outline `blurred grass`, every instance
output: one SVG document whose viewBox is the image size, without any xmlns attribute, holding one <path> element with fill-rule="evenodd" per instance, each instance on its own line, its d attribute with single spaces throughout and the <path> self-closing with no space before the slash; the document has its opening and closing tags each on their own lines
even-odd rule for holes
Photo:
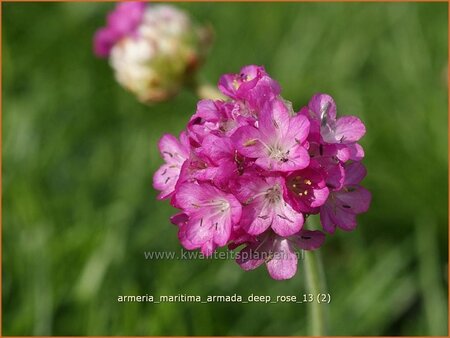
<svg viewBox="0 0 450 338">
<path fill-rule="evenodd" d="M 116 303 L 117 295 L 150 294 L 225 294 L 294 295 L 305 291 L 301 262 L 297 278 L 283 282 L 271 281 L 264 268 L 244 273 L 233 261 L 145 261 L 142 253 L 147 250 L 179 250 L 175 228 L 167 220 L 173 212 L 167 203 L 157 202 L 151 184 L 152 174 L 161 163 L 155 144 L 163 132 L 178 134 L 195 108 L 196 98 L 184 91 L 172 102 L 146 108 L 116 85 L 107 63 L 91 56 L 91 37 L 113 4 L 89 3 L 3 3 L 3 174 L 3 335 L 306 335 L 308 306 L 295 304 L 174 304 Z M 236 72 L 245 64 L 261 64 L 283 85 L 283 96 L 300 108 L 314 92 L 326 92 L 335 96 L 340 114 L 356 114 L 366 122 L 368 132 L 363 141 L 368 172 L 365 184 L 374 195 L 370 212 L 359 217 L 359 227 L 352 233 L 337 232 L 321 250 L 332 301 L 329 306 L 331 335 L 447 335 L 448 323 L 448 230 L 447 7 L 446 3 L 348 3 L 344 4 L 282 3 L 188 3 L 180 4 L 201 22 L 211 22 L 216 32 L 216 43 L 200 76 L 214 83 L 223 72 Z"/>
</svg>

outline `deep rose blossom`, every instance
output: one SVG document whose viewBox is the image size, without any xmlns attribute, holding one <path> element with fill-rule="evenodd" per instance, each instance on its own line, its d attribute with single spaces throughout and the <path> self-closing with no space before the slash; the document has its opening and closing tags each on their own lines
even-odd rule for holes
<svg viewBox="0 0 450 338">
<path fill-rule="evenodd" d="M 203 254 L 210 255 L 220 246 L 232 250 L 240 248 L 236 262 L 245 270 L 252 270 L 265 263 L 271 277 L 278 280 L 291 278 L 296 274 L 300 250 L 315 250 L 324 243 L 325 233 L 332 234 L 338 228 L 348 231 L 356 228 L 356 216 L 368 210 L 372 194 L 359 184 L 367 173 L 360 161 L 364 158 L 364 150 L 358 142 L 365 133 L 365 126 L 358 117 L 338 117 L 334 99 L 325 94 L 315 94 L 307 105 L 295 113 L 290 102 L 282 98 L 280 85 L 269 76 L 262 66 L 245 66 L 238 74 L 227 74 L 221 77 L 218 87 L 228 100 L 201 100 L 179 139 L 165 134 L 158 145 L 165 164 L 154 174 L 154 187 L 160 191 L 159 199 L 168 199 L 180 212 L 171 217 L 171 222 L 178 226 L 178 237 L 184 248 L 189 250 L 200 249 Z M 324 232 L 308 229 L 308 218 L 312 215 L 319 215 Z"/>
</svg>

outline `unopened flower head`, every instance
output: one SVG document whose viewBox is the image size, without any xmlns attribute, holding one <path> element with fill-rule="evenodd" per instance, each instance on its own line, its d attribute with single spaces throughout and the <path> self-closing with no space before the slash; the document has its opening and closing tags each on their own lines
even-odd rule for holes
<svg viewBox="0 0 450 338">
<path fill-rule="evenodd" d="M 117 5 L 114 11 L 108 15 L 107 26 L 98 30 L 94 38 L 94 51 L 98 57 L 109 57 L 110 63 L 115 72 L 116 79 L 124 87 L 135 94 L 141 102 L 156 102 L 165 100 L 177 94 L 183 84 L 191 78 L 203 61 L 211 40 L 211 33 L 209 29 L 195 25 L 187 14 L 173 6 L 153 4 L 147 5 L 142 2 L 125 2 Z"/>
<path fill-rule="evenodd" d="M 358 142 L 365 133 L 365 127 L 359 118 L 352 116 L 337 117 L 336 105 L 332 97 L 325 94 L 315 94 L 308 104 L 295 113 L 290 102 L 282 98 L 280 85 L 268 75 L 262 66 L 246 66 L 237 74 L 226 74 L 219 80 L 219 88 L 228 100 L 202 100 L 179 138 L 165 134 L 158 144 L 164 163 L 154 176 L 154 187 L 160 191 L 159 199 L 170 199 L 172 205 L 181 211 L 170 219 L 179 229 L 179 241 L 188 250 L 200 249 L 204 255 L 211 255 L 218 247 L 227 246 L 231 250 L 242 246 L 237 263 L 245 270 L 251 270 L 265 263 L 272 279 L 289 279 L 297 272 L 297 250 L 315 250 L 324 243 L 325 233 L 333 234 L 337 228 L 347 231 L 355 229 L 357 215 L 368 210 L 372 194 L 359 184 L 367 172 L 361 162 L 364 156 L 363 148 Z M 306 229 L 307 218 L 313 214 L 320 214 L 323 231 Z"/>
</svg>

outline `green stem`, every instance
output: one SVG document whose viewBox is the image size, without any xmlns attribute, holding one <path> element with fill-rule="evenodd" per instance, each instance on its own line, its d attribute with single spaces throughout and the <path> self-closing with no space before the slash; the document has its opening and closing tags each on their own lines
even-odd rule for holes
<svg viewBox="0 0 450 338">
<path fill-rule="evenodd" d="M 323 336 L 327 334 L 327 303 L 319 303 L 316 295 L 327 293 L 322 261 L 319 250 L 313 251 L 305 251 L 305 258 L 304 271 L 308 293 L 312 294 L 314 296 L 314 300 L 308 304 L 310 313 L 309 314 L 309 324 L 310 322 L 309 333 L 312 336 Z"/>
</svg>

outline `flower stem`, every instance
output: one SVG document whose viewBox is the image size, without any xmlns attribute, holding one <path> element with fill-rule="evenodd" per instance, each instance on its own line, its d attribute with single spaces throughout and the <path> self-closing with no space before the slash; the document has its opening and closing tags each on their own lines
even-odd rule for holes
<svg viewBox="0 0 450 338">
<path fill-rule="evenodd" d="M 309 330 L 309 335 L 314 336 L 323 336 L 327 334 L 327 303 L 319 303 L 318 298 L 318 294 L 323 294 L 327 292 L 323 267 L 321 256 L 319 250 L 313 251 L 305 251 L 305 263 L 304 265 L 306 282 L 308 293 L 313 295 L 314 298 L 312 302 L 308 303 L 309 309 L 309 321 L 310 325 Z"/>
</svg>

